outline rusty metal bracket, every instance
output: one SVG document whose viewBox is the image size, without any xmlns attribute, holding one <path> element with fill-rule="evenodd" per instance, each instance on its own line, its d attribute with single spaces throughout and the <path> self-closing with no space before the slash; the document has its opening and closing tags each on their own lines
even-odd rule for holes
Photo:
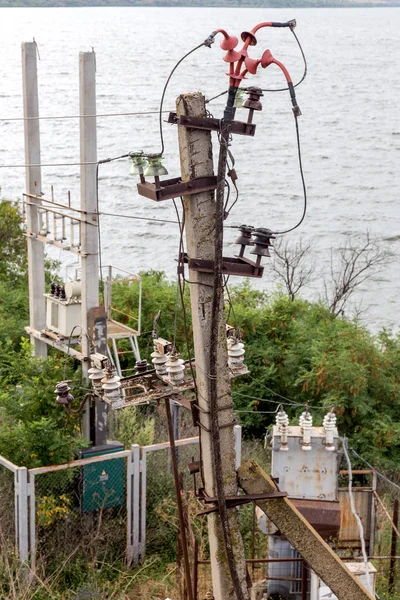
<svg viewBox="0 0 400 600">
<path fill-rule="evenodd" d="M 197 403 L 193 402 L 192 401 L 192 406 L 193 406 L 197 409 L 204 414 L 210 414 L 210 411 L 202 408 Z M 225 406 L 217 408 L 217 411 L 222 411 L 234 408 L 234 403 L 232 402 Z"/>
<path fill-rule="evenodd" d="M 278 491 L 276 492 L 270 492 L 258 494 L 249 494 L 238 496 L 226 496 L 226 502 L 227 508 L 233 508 L 242 505 L 261 500 L 281 498 L 287 497 L 287 492 L 282 492 Z M 219 510 L 217 504 L 219 500 L 215 497 L 210 497 L 205 494 L 204 490 L 201 490 L 201 495 L 198 496 L 199 500 L 206 504 L 212 504 L 215 506 L 210 506 L 196 513 L 196 517 L 214 512 Z"/>
<path fill-rule="evenodd" d="M 174 111 L 169 113 L 168 123 L 181 125 L 189 129 L 195 129 L 211 131 L 221 131 L 222 125 L 221 119 L 206 117 L 197 117 L 182 115 L 178 117 Z M 230 133 L 254 137 L 256 128 L 256 124 L 237 121 L 232 121 L 230 125 Z"/>
<path fill-rule="evenodd" d="M 219 429 L 225 429 L 223 428 L 233 427 L 238 424 L 238 421 L 235 419 L 233 419 L 233 421 L 229 423 L 221 425 L 219 425 Z M 206 426 L 199 421 L 194 425 L 199 427 L 203 430 L 209 433 L 211 432 L 211 429 L 206 427 Z"/>
<path fill-rule="evenodd" d="M 217 176 L 208 176 L 206 177 L 199 177 L 186 182 L 183 182 L 180 177 L 156 182 L 158 183 L 153 183 L 145 181 L 137 184 L 138 194 L 157 202 L 178 197 L 209 191 L 214 191 L 217 187 Z"/>
<path fill-rule="evenodd" d="M 250 277 L 261 278 L 263 275 L 264 267 L 244 257 L 223 257 L 222 273 L 226 275 L 232 275 Z M 197 258 L 189 258 L 185 252 L 183 258 L 184 262 L 188 264 L 190 270 L 208 273 L 214 273 L 214 261 Z"/>
</svg>

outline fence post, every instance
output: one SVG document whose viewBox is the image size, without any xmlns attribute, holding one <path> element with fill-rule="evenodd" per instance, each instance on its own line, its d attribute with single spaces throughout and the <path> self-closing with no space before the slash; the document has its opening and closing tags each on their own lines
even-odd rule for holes
<svg viewBox="0 0 400 600">
<path fill-rule="evenodd" d="M 18 556 L 21 563 L 27 564 L 29 555 L 29 534 L 28 511 L 28 471 L 26 467 L 19 467 L 16 473 L 16 485 L 15 489 L 16 511 L 17 516 L 16 525 L 16 536 Z"/>
<path fill-rule="evenodd" d="M 146 516 L 147 494 L 147 451 L 145 447 L 141 447 L 140 474 L 140 507 L 139 518 L 140 522 L 139 543 L 139 550 L 140 558 L 144 559 L 143 558 L 145 554 L 146 542 Z"/>
<path fill-rule="evenodd" d="M 29 518 L 29 535 L 30 549 L 29 547 L 30 554 L 31 574 L 34 575 L 36 571 L 36 509 L 35 486 L 35 473 L 31 474 L 28 470 L 28 476 L 29 480 L 28 485 Z"/>
<path fill-rule="evenodd" d="M 241 458 L 242 436 L 242 426 L 240 425 L 235 425 L 234 427 L 235 445 L 235 469 L 239 468 L 241 464 Z"/>
<path fill-rule="evenodd" d="M 136 565 L 139 560 L 139 508 L 140 464 L 140 446 L 137 444 L 132 444 L 131 449 L 131 454 L 128 458 L 127 475 L 127 561 L 128 565 Z"/>
</svg>

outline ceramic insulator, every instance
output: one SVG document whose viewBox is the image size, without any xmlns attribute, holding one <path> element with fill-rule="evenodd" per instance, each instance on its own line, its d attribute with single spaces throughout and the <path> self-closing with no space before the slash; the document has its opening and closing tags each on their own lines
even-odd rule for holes
<svg viewBox="0 0 400 600">
<path fill-rule="evenodd" d="M 166 364 L 168 360 L 168 356 L 164 354 L 162 354 L 155 349 L 153 353 L 151 353 L 152 361 L 153 364 L 155 369 L 158 376 L 163 376 L 167 374 Z"/>
<path fill-rule="evenodd" d="M 184 365 L 184 361 L 177 355 L 169 355 L 168 360 L 165 365 L 168 376 L 169 382 L 173 385 L 180 385 L 184 380 L 184 372 L 185 368 Z"/>
<path fill-rule="evenodd" d="M 121 389 L 120 377 L 117 375 L 115 375 L 113 370 L 110 370 L 101 381 L 104 394 L 104 400 L 112 403 L 112 402 L 119 399 L 121 395 L 120 387 Z"/>
<path fill-rule="evenodd" d="M 276 417 L 276 424 L 278 428 L 281 435 L 281 446 L 280 451 L 288 451 L 287 438 L 287 433 L 288 433 L 287 429 L 289 424 L 289 420 L 288 416 L 284 410 L 280 410 Z"/>
<path fill-rule="evenodd" d="M 244 348 L 244 344 L 233 337 L 229 337 L 227 341 L 228 349 L 228 363 L 229 367 L 235 368 L 239 368 L 243 366 L 244 362 L 244 355 L 245 353 Z"/>
<path fill-rule="evenodd" d="M 311 451 L 311 441 L 312 421 L 312 417 L 310 413 L 305 411 L 300 417 L 299 422 L 303 435 L 302 450 L 307 451 Z"/>
<path fill-rule="evenodd" d="M 105 374 L 105 370 L 103 369 L 99 369 L 97 368 L 93 365 L 89 370 L 88 368 L 89 378 L 92 383 L 93 388 L 96 394 L 101 395 L 102 393 L 102 379 L 104 378 Z"/>
<path fill-rule="evenodd" d="M 334 440 L 334 432 L 336 425 L 336 415 L 331 412 L 324 416 L 323 427 L 325 431 L 326 437 L 326 443 L 325 447 L 327 451 L 335 451 Z"/>
</svg>

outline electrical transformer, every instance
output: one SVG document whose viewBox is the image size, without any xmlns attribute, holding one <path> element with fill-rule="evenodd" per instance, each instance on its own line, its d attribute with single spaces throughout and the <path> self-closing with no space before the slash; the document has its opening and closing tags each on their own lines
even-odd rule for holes
<svg viewBox="0 0 400 600">
<path fill-rule="evenodd" d="M 340 526 L 340 511 L 338 499 L 338 432 L 333 422 L 328 435 L 325 427 L 312 427 L 312 419 L 307 415 L 304 422 L 304 413 L 300 419 L 302 426 L 290 426 L 286 423 L 274 425 L 272 440 L 272 475 L 277 481 L 280 490 L 287 492 L 290 499 L 321 536 L 327 539 L 337 536 Z M 302 600 L 302 562 L 297 560 L 293 562 L 270 562 L 268 568 L 268 597 L 290 600 Z M 281 536 L 271 522 L 268 527 L 269 539 L 269 559 L 300 559 L 299 555 L 285 538 Z"/>
<path fill-rule="evenodd" d="M 63 286 L 52 282 L 50 293 L 45 294 L 46 302 L 46 327 L 49 331 L 66 338 L 69 338 L 75 326 L 80 325 L 82 321 L 81 312 L 81 281 L 74 281 L 68 282 Z M 81 334 L 80 327 L 75 330 L 77 336 Z"/>
</svg>

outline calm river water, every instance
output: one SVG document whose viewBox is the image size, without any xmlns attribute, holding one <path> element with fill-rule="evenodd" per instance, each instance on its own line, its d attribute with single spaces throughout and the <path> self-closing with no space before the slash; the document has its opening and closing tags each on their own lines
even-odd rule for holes
<svg viewBox="0 0 400 600">
<path fill-rule="evenodd" d="M 12 199 L 20 198 L 24 189 L 24 169 L 1 165 L 18 165 L 24 163 L 23 130 L 22 111 L 20 42 L 37 40 L 39 53 L 40 116 L 78 115 L 78 51 L 96 49 L 98 113 L 120 113 L 156 110 L 166 77 L 179 58 L 219 26 L 238 36 L 243 29 L 250 29 L 260 21 L 298 19 L 297 32 L 308 58 L 309 72 L 297 95 L 303 115 L 299 120 L 305 174 L 309 197 L 309 212 L 301 228 L 287 238 L 313 243 L 313 259 L 317 261 L 318 277 L 308 295 L 315 298 L 323 291 L 322 277 L 329 275 L 332 250 L 350 241 L 355 244 L 367 231 L 392 253 L 394 259 L 365 284 L 355 300 L 367 310 L 362 318 L 373 330 L 385 325 L 398 329 L 399 298 L 398 267 L 400 230 L 399 195 L 400 123 L 398 101 L 400 93 L 399 62 L 400 9 L 287 9 L 107 8 L 0 9 L 2 56 L 0 64 L 0 183 L 2 196 Z M 263 112 L 256 115 L 257 131 L 255 138 L 235 137 L 233 146 L 241 198 L 232 210 L 229 224 L 248 223 L 283 230 L 295 223 L 302 211 L 302 189 L 298 170 L 294 123 L 287 93 L 264 94 Z M 104 216 L 101 222 L 103 262 L 134 271 L 151 268 L 165 270 L 170 277 L 175 275 L 178 234 L 177 225 Z M 136 181 L 129 177 L 129 163 L 122 161 L 100 166 L 100 210 L 148 218 L 176 219 L 171 201 L 157 204 L 136 195 Z M 103 117 L 98 119 L 98 159 L 115 156 L 137 149 L 159 150 L 157 115 Z M 225 89 L 228 83 L 218 42 L 210 49 L 204 48 L 187 59 L 173 77 L 166 97 L 165 108 L 174 109 L 174 98 L 180 93 L 201 89 L 209 99 Z M 42 163 L 79 162 L 79 119 L 41 120 Z M 288 67 L 295 81 L 302 74 L 302 61 L 290 31 L 264 29 L 259 35 L 259 45 L 251 50 L 255 58 L 267 47 Z M 79 167 L 43 167 L 43 190 L 47 196 L 53 184 L 57 201 L 64 201 L 70 189 L 74 205 L 79 202 Z M 165 162 L 171 176 L 179 175 L 176 128 L 165 125 Z M 270 68 L 250 80 L 263 87 L 279 86 L 282 82 L 278 69 Z M 235 230 L 227 230 L 225 255 L 234 255 Z M 263 280 L 255 284 L 272 290 L 272 274 L 267 266 Z M 208 105 L 215 116 L 221 116 L 224 98 Z M 71 256 L 59 256 L 70 263 Z"/>
</svg>

